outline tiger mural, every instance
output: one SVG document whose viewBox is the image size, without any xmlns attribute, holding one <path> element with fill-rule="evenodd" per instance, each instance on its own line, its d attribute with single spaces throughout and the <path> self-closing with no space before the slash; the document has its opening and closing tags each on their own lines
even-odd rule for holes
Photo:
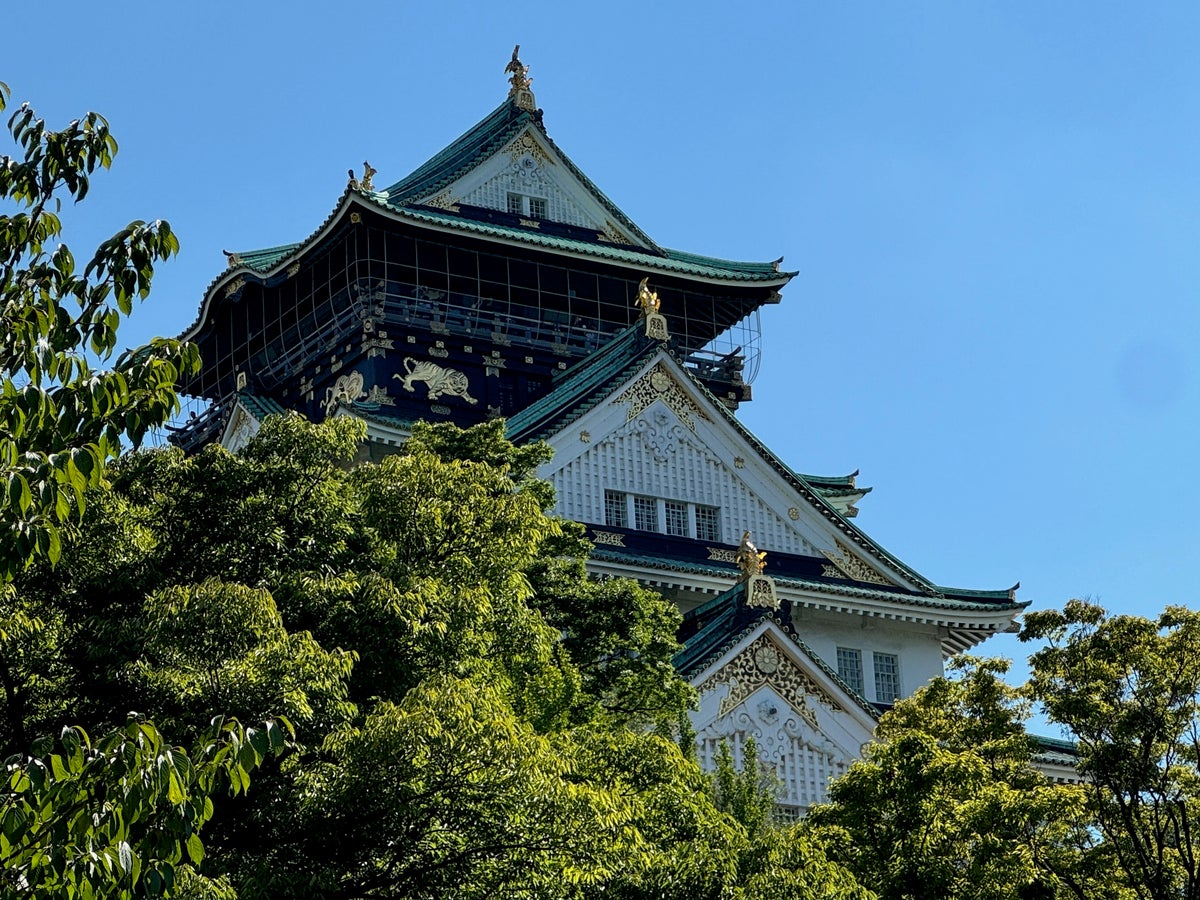
<svg viewBox="0 0 1200 900">
<path fill-rule="evenodd" d="M 428 400 L 434 400 L 443 395 L 462 397 L 467 402 L 473 406 L 479 401 L 468 394 L 469 383 L 466 374 L 453 368 L 443 367 L 426 360 L 417 360 L 407 356 L 402 362 L 407 375 L 395 374 L 393 378 L 402 380 L 402 385 L 405 391 L 415 392 L 413 382 L 424 381 L 428 389 Z"/>
</svg>

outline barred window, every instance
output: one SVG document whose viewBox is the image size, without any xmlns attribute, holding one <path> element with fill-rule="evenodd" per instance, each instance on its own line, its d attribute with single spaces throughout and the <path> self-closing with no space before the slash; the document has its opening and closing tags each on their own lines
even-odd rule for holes
<svg viewBox="0 0 1200 900">
<path fill-rule="evenodd" d="M 880 703 L 892 703 L 900 697 L 898 673 L 898 660 L 895 654 L 882 653 L 876 652 L 874 656 L 874 666 L 876 697 L 876 701 Z"/>
<path fill-rule="evenodd" d="M 853 648 L 837 647 L 837 667 L 839 677 L 851 688 L 861 695 L 864 689 L 863 680 L 862 655 L 861 650 Z"/>
<path fill-rule="evenodd" d="M 529 200 L 529 213 L 532 218 L 542 219 L 546 218 L 547 203 L 546 199 L 530 197 Z"/>
<path fill-rule="evenodd" d="M 719 516 L 719 509 L 715 507 L 696 505 L 695 509 L 696 525 L 696 535 L 697 539 L 717 542 L 720 541 Z"/>
<path fill-rule="evenodd" d="M 658 531 L 657 503 L 654 498 L 641 496 L 634 496 L 633 500 L 634 506 L 634 527 L 639 530 L 648 531 Z"/>
<path fill-rule="evenodd" d="M 510 214 L 519 215 L 524 215 L 524 210 L 523 197 L 520 193 L 509 192 L 507 196 L 507 209 Z"/>
<path fill-rule="evenodd" d="M 628 527 L 626 496 L 625 493 L 612 490 L 605 490 L 604 498 L 605 502 L 605 525 L 612 527 Z"/>
<path fill-rule="evenodd" d="M 666 534 L 685 537 L 689 535 L 688 511 L 685 503 L 673 501 L 666 501 L 664 505 L 666 525 Z"/>
</svg>

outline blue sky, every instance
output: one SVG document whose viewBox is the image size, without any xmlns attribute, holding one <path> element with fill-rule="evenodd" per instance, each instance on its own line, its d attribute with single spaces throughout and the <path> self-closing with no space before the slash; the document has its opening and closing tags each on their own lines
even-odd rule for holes
<svg viewBox="0 0 1200 900">
<path fill-rule="evenodd" d="M 1017 581 L 1038 609 L 1087 595 L 1116 610 L 1153 614 L 1167 603 L 1200 603 L 1197 338 L 1200 334 L 1200 53 L 1200 5 L 1193 3 L 954 3 L 522 3 L 56 4 L 54 22 L 32 19 L 29 36 L 5 39 L 0 78 L 54 124 L 93 108 L 107 114 L 122 148 L 113 171 L 98 178 L 85 205 L 67 212 L 68 240 L 77 254 L 131 218 L 169 218 L 184 245 L 122 335 L 130 343 L 181 331 L 193 320 L 205 287 L 224 267 L 221 249 L 244 250 L 302 239 L 324 219 L 344 187 L 347 169 L 369 158 L 384 185 L 403 176 L 491 110 L 506 94 L 504 66 L 518 41 L 551 136 L 609 196 L 662 245 L 735 259 L 784 259 L 799 275 L 764 317 L 763 364 L 743 421 L 800 471 L 837 475 L 861 468 L 860 483 L 874 486 L 857 521 L 872 536 L 937 583 L 1003 589 Z M 981 649 L 1020 655 L 1022 647 L 1002 638 Z"/>
</svg>

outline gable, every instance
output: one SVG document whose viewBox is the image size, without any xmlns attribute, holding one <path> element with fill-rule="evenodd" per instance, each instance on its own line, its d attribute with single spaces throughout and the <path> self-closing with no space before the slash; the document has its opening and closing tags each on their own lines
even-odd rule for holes
<svg viewBox="0 0 1200 900">
<path fill-rule="evenodd" d="M 717 519 L 716 537 L 696 530 L 694 519 L 688 518 L 692 532 L 681 536 L 709 539 L 711 559 L 728 562 L 744 531 L 751 531 L 758 546 L 766 551 L 821 558 L 827 577 L 906 588 L 913 586 L 903 575 L 862 554 L 829 519 L 839 517 L 829 508 L 820 509 L 787 480 L 743 437 L 710 395 L 701 390 L 671 355 L 663 350 L 585 413 L 548 438 L 556 455 L 538 474 L 552 482 L 558 493 L 557 513 L 573 520 L 600 526 L 615 524 L 606 517 L 606 491 L 686 505 L 689 518 L 700 513 Z"/>
<path fill-rule="evenodd" d="M 717 660 L 690 679 L 699 692 L 699 708 L 691 714 L 700 765 L 713 770 L 722 743 L 727 744 L 738 762 L 749 737 L 755 740 L 760 758 L 775 768 L 780 788 L 779 805 L 797 812 L 827 799 L 829 782 L 845 772 L 871 738 L 875 720 L 862 703 L 812 660 L 775 621 L 768 620 L 753 630 Z"/>
<path fill-rule="evenodd" d="M 258 397 L 248 391 L 239 389 L 229 415 L 222 429 L 217 442 L 228 451 L 236 453 L 246 446 L 257 434 L 265 417 L 274 414 L 286 414 L 286 410 L 278 403 L 270 399 Z"/>
<path fill-rule="evenodd" d="M 544 139 L 537 128 L 529 124 L 504 146 L 446 187 L 427 197 L 417 198 L 416 202 L 444 209 L 465 205 L 520 215 L 524 226 L 536 227 L 541 219 L 594 231 L 604 240 L 622 244 L 649 247 L 644 241 L 617 222 L 589 185 L 578 177 L 562 155 Z"/>
</svg>

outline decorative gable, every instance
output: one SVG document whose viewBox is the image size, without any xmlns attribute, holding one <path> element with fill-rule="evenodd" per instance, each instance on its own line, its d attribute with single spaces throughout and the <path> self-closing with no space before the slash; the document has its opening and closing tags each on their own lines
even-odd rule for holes
<svg viewBox="0 0 1200 900">
<path fill-rule="evenodd" d="M 722 743 L 727 744 L 738 762 L 748 739 L 753 736 L 761 759 L 775 768 L 781 791 L 778 804 L 795 814 L 828 798 L 828 782 L 844 773 L 872 734 L 875 719 L 834 680 L 825 673 L 773 622 L 766 622 L 724 655 L 723 659 L 691 679 L 700 696 L 699 710 L 692 714 L 700 764 L 707 770 L 713 770 Z"/>
<path fill-rule="evenodd" d="M 468 205 L 521 216 L 523 225 L 537 228 L 541 221 L 549 221 L 594 231 L 604 240 L 630 245 L 645 246 L 643 242 L 613 221 L 611 215 L 589 187 L 575 175 L 560 154 L 544 140 L 536 128 L 530 126 L 521 131 L 511 142 L 433 197 L 423 200 L 428 205 L 444 208 Z"/>
<path fill-rule="evenodd" d="M 752 531 L 756 543 L 766 551 L 824 559 L 824 576 L 878 585 L 908 585 L 890 569 L 880 569 L 867 560 L 830 518 L 829 508 L 820 508 L 769 461 L 665 349 L 648 359 L 643 366 L 564 430 L 550 438 L 556 456 L 540 473 L 558 489 L 558 515 L 598 526 L 618 526 L 710 541 L 713 560 L 726 561 L 744 531 Z M 672 529 L 666 522 L 666 506 L 649 530 L 636 521 L 636 503 L 685 505 L 686 527 Z M 624 522 L 608 508 L 622 495 L 634 498 Z M 699 516 L 708 517 L 702 529 Z"/>
</svg>

